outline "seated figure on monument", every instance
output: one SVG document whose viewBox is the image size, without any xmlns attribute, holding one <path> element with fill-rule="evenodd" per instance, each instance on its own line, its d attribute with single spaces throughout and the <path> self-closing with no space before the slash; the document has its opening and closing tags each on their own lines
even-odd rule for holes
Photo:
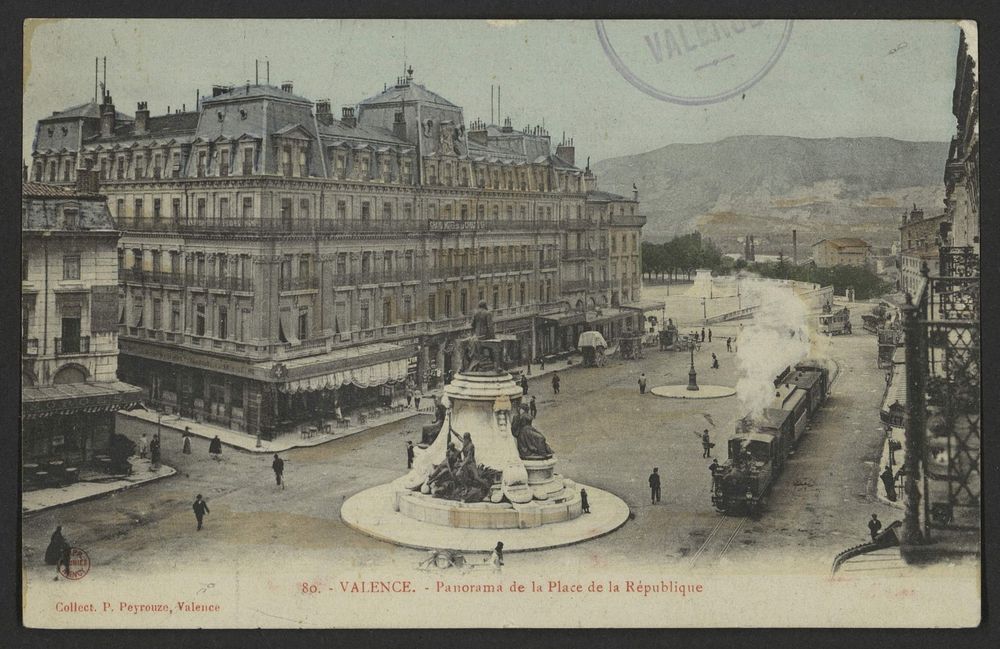
<svg viewBox="0 0 1000 649">
<path fill-rule="evenodd" d="M 530 414 L 525 406 L 521 405 L 516 409 L 511 426 L 512 434 L 516 438 L 518 451 L 520 459 L 550 459 L 554 453 L 548 444 L 543 434 L 533 427 Z"/>
<path fill-rule="evenodd" d="M 422 430 L 420 446 L 425 447 L 430 446 L 435 440 L 445 419 L 447 410 L 445 406 L 438 400 L 435 406 L 435 420 L 430 424 L 423 426 Z"/>
</svg>

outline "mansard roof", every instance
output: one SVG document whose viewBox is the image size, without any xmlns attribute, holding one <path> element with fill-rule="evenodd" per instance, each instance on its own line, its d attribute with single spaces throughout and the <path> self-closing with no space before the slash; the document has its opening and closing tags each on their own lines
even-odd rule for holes
<svg viewBox="0 0 1000 649">
<path fill-rule="evenodd" d="M 60 111 L 56 111 L 51 115 L 38 120 L 41 122 L 60 120 L 70 118 L 92 118 L 96 119 L 100 117 L 100 105 L 91 101 L 86 103 L 75 105 Z M 134 119 L 132 116 L 116 111 L 116 119 L 120 120 L 129 121 Z"/>
<path fill-rule="evenodd" d="M 411 81 L 405 84 L 389 87 L 380 93 L 361 101 L 360 104 L 369 106 L 405 102 L 415 102 L 436 104 L 458 109 L 459 107 L 438 94 L 429 90 L 423 85 Z"/>
</svg>

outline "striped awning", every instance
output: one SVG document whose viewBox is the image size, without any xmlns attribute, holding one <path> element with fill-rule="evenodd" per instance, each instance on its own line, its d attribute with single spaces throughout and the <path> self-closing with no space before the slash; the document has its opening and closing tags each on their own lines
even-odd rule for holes
<svg viewBox="0 0 1000 649">
<path fill-rule="evenodd" d="M 320 376 L 290 381 L 279 385 L 278 389 L 285 393 L 313 392 L 321 390 L 334 389 L 350 384 L 363 388 L 374 387 L 405 380 L 407 376 L 410 364 L 409 359 L 404 358 L 346 370 L 336 371 Z"/>
<path fill-rule="evenodd" d="M 85 413 L 97 413 L 131 409 L 141 405 L 143 393 L 140 388 L 124 383 L 116 381 L 105 383 L 80 383 L 22 387 L 22 418 L 29 419 L 56 416 L 64 416 Z"/>
</svg>

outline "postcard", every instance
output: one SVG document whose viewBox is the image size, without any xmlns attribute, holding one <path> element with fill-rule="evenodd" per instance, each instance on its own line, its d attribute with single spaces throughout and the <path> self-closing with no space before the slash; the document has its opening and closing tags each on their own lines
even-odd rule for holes
<svg viewBox="0 0 1000 649">
<path fill-rule="evenodd" d="M 975 627 L 981 616 L 981 542 L 978 39 L 976 22 L 959 20 L 236 20 L 28 19 L 24 24 L 21 340 L 22 614 L 27 627 L 62 629 L 198 628 Z"/>
</svg>

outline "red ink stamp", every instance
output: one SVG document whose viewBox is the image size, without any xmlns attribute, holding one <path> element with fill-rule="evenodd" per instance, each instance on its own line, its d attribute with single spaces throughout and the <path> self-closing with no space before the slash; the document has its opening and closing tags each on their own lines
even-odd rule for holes
<svg viewBox="0 0 1000 649">
<path fill-rule="evenodd" d="M 57 567 L 59 574 L 65 578 L 71 580 L 78 580 L 83 578 L 89 573 L 91 566 L 91 562 L 88 553 L 80 548 L 74 547 L 70 547 L 65 559 L 60 561 Z"/>
</svg>

